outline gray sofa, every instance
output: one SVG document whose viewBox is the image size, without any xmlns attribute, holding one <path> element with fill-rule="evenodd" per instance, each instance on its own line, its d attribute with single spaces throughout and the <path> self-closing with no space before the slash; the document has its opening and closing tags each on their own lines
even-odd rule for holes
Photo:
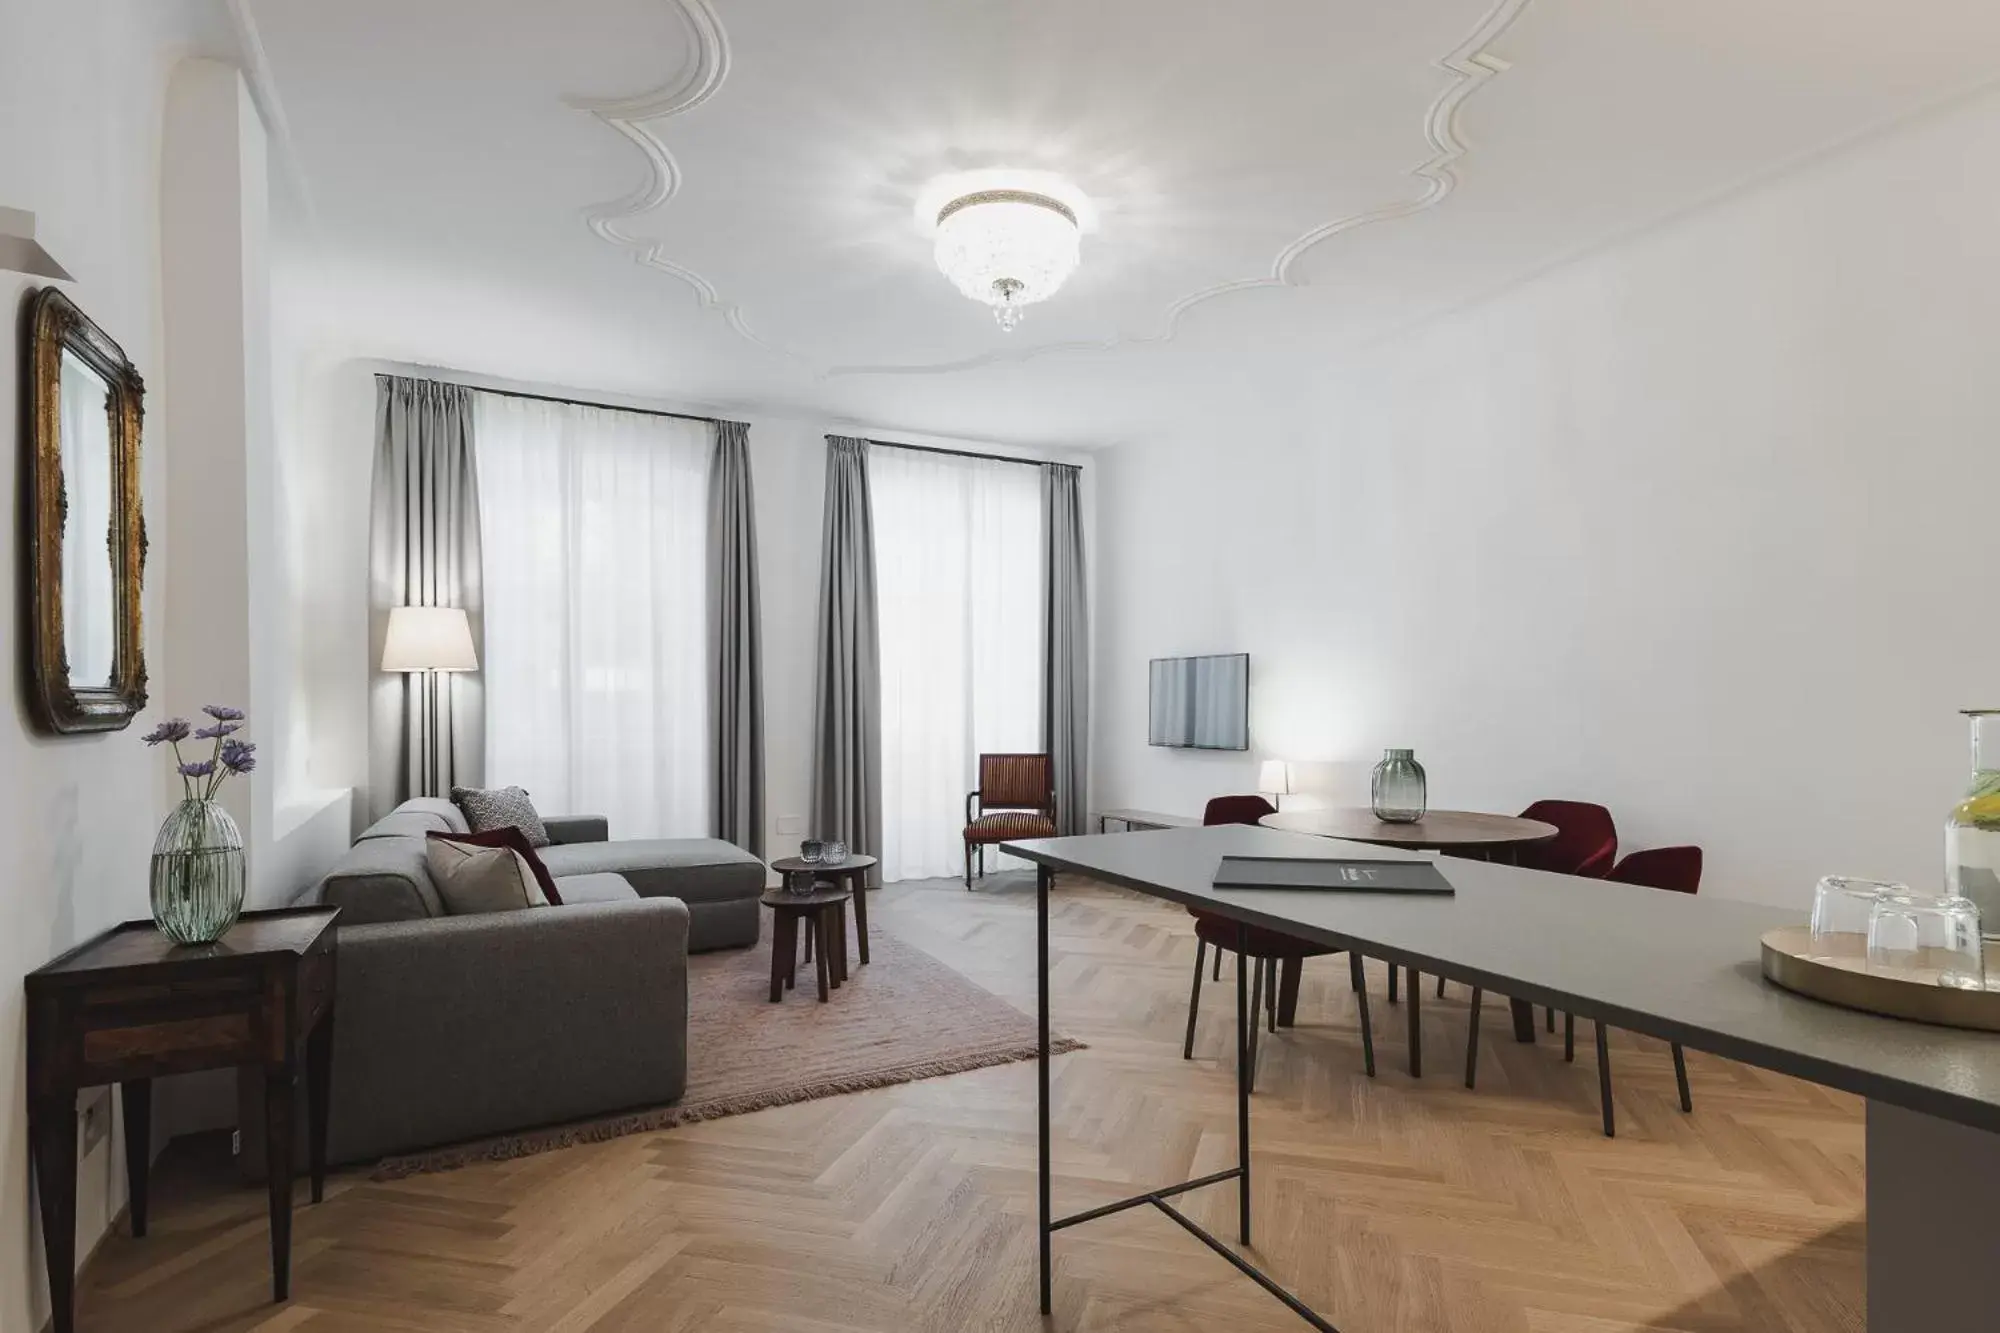
<svg viewBox="0 0 2000 1333">
<path fill-rule="evenodd" d="M 324 879 L 299 900 L 340 906 L 329 1159 L 350 1162 L 676 1100 L 686 1086 L 687 952 L 757 943 L 766 867 L 749 853 L 716 839 L 610 841 L 601 817 L 547 819 L 553 844 L 541 851 L 564 905 L 458 918 L 446 914 L 426 869 L 425 834 L 433 829 L 466 831 L 462 814 L 447 800 L 411 800 L 367 829 Z M 245 1165 L 262 1162 L 254 1131 L 262 1117 L 245 1114 Z"/>
</svg>

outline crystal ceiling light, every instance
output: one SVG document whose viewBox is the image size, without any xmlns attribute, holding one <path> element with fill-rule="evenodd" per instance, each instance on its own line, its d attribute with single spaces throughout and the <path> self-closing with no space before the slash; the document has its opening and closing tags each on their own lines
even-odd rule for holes
<svg viewBox="0 0 2000 1333">
<path fill-rule="evenodd" d="M 937 214 L 935 257 L 939 269 L 965 296 L 991 306 L 1001 329 L 1011 331 L 1020 321 L 1026 306 L 1045 300 L 1056 292 L 1079 265 L 1080 234 L 1075 211 L 1059 200 L 1036 192 L 1014 189 L 990 189 L 962 195 L 945 204 Z"/>
</svg>

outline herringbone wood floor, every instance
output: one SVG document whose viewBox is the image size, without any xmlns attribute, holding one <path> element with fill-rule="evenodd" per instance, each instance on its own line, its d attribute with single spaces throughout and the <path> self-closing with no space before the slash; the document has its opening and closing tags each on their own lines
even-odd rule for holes
<svg viewBox="0 0 2000 1333">
<path fill-rule="evenodd" d="M 294 1301 L 270 1307 L 262 1197 L 185 1155 L 163 1167 L 150 1239 L 111 1238 L 86 1275 L 80 1326 L 101 1333 L 240 1330 L 639 1331 L 1027 1330 L 1041 1328 L 1034 1297 L 1035 1066 L 1025 1063 L 390 1184 L 347 1175 L 297 1217 Z M 1620 1138 L 1600 1137 L 1590 1043 L 1566 1066 L 1558 1044 L 1515 1045 L 1501 1004 L 1486 1007 L 1479 1091 L 1461 1087 L 1465 992 L 1425 1004 L 1427 1078 L 1403 1072 L 1402 1011 L 1386 1005 L 1382 970 L 1372 969 L 1380 1078 L 1364 1079 L 1344 961 L 1309 962 L 1297 1029 L 1265 1041 L 1253 1117 L 1257 1258 L 1348 1333 L 1820 1332 L 1863 1328 L 1862 1124 L 1854 1099 L 1690 1052 L 1696 1114 L 1680 1114 L 1665 1048 L 1621 1033 L 1613 1041 Z M 1227 1166 L 1234 1159 L 1233 980 L 1207 984 L 1196 1061 L 1179 1058 L 1194 940 L 1180 910 L 1098 886 L 1064 885 L 1052 919 L 1056 1024 L 1092 1047 L 1057 1061 L 1057 1209 L 1067 1211 Z M 1055 1328 L 1069 1330 L 1295 1330 L 1301 1323 L 1164 1218 L 1136 1211 L 1058 1234 Z M 870 916 L 1027 1008 L 1034 997 L 1032 879 L 1015 872 L 969 895 L 953 883 L 893 886 Z M 1188 1209 L 1221 1235 L 1234 1234 L 1233 1186 L 1188 1197 Z"/>
</svg>

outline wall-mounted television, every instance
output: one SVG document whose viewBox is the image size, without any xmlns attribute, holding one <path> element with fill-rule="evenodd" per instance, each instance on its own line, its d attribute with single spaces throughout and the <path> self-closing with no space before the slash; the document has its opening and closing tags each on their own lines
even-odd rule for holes
<svg viewBox="0 0 2000 1333">
<path fill-rule="evenodd" d="M 1241 751 L 1248 749 L 1248 654 L 1153 659 L 1149 671 L 1149 744 L 1159 747 Z"/>
</svg>

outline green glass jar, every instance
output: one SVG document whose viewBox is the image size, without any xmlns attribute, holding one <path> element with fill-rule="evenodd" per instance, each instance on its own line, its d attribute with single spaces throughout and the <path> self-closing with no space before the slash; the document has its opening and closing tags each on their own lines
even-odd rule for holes
<svg viewBox="0 0 2000 1333">
<path fill-rule="evenodd" d="M 1427 811 L 1427 779 L 1425 771 L 1410 749 L 1388 749 L 1373 771 L 1371 783 L 1371 804 L 1376 818 L 1387 823 L 1413 823 L 1422 819 Z"/>
<path fill-rule="evenodd" d="M 157 927 L 170 939 L 181 945 L 207 944 L 221 937 L 239 919 L 245 895 L 245 866 L 241 835 L 231 816 L 215 800 L 189 799 L 179 802 L 158 831 L 151 864 L 151 909 Z"/>
</svg>

